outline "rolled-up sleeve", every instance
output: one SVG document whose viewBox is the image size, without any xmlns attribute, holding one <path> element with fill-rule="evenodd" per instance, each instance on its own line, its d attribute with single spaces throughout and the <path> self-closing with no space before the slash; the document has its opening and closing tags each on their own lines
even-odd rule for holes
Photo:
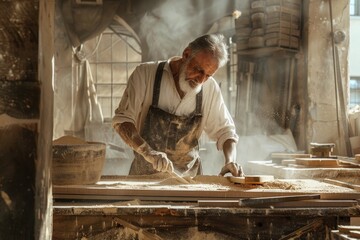
<svg viewBox="0 0 360 240">
<path fill-rule="evenodd" d="M 128 83 L 120 102 L 116 110 L 112 120 L 112 125 L 114 126 L 120 123 L 127 122 L 132 122 L 135 126 L 138 125 L 139 114 L 140 114 L 144 99 L 146 87 L 146 81 L 144 81 L 144 75 L 138 66 L 131 75 L 128 81 Z"/>
<path fill-rule="evenodd" d="M 237 142 L 239 138 L 236 132 L 236 128 L 233 120 L 226 106 L 222 96 L 221 91 L 218 85 L 213 78 L 207 81 L 213 81 L 212 87 L 207 90 L 209 90 L 208 94 L 211 95 L 210 100 L 204 107 L 205 113 L 205 124 L 204 129 L 209 138 L 216 141 L 217 149 L 221 151 L 226 140 L 231 139 Z"/>
</svg>

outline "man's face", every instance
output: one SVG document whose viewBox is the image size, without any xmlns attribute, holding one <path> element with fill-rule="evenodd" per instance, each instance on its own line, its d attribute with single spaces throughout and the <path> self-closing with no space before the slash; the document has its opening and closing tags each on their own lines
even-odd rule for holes
<svg viewBox="0 0 360 240">
<path fill-rule="evenodd" d="M 185 61 L 180 70 L 179 83 L 181 90 L 187 93 L 192 91 L 199 92 L 203 83 L 210 77 L 215 73 L 218 68 L 218 63 L 217 59 L 213 57 L 210 53 L 206 52 L 199 52 L 193 56 L 189 53 L 188 55 L 184 54 Z"/>
</svg>

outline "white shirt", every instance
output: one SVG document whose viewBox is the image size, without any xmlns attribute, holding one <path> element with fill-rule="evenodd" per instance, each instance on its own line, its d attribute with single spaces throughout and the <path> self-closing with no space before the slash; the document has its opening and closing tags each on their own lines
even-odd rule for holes
<svg viewBox="0 0 360 240">
<path fill-rule="evenodd" d="M 133 123 L 140 133 L 143 126 L 149 108 L 152 103 L 153 89 L 157 67 L 159 62 L 143 63 L 136 67 L 129 79 L 127 87 L 117 109 L 113 118 L 113 126 L 119 123 L 128 122 Z M 214 78 L 210 77 L 202 85 L 203 90 L 201 130 L 205 132 L 211 140 L 217 141 L 217 149 L 222 150 L 224 142 L 228 139 L 232 139 L 237 142 L 238 138 L 233 120 L 225 104 L 219 87 Z M 174 81 L 169 64 L 170 61 L 179 57 L 176 57 L 168 60 L 164 67 L 162 78 L 158 107 L 167 112 L 180 116 L 188 116 L 195 110 L 196 104 L 196 92 L 188 93 L 181 99 L 176 89 Z M 198 140 L 201 137 L 197 136 Z"/>
</svg>

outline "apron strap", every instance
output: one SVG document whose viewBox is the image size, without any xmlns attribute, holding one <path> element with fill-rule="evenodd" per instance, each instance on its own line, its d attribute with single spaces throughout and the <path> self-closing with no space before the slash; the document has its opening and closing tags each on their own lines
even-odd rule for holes
<svg viewBox="0 0 360 240">
<path fill-rule="evenodd" d="M 202 93 L 203 89 L 201 89 L 199 93 L 196 96 L 196 104 L 195 115 L 202 115 L 201 111 L 202 103 Z"/>
<path fill-rule="evenodd" d="M 157 107 L 160 93 L 160 87 L 162 75 L 163 69 L 166 62 L 165 61 L 160 63 L 159 62 L 156 73 L 154 86 L 153 93 L 152 105 L 156 107 Z"/>
</svg>

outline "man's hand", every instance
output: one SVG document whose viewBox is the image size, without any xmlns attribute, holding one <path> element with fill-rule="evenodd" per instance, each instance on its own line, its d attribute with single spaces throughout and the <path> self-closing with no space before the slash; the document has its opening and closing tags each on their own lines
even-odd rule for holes
<svg viewBox="0 0 360 240">
<path fill-rule="evenodd" d="M 173 172 L 173 165 L 171 161 L 168 158 L 166 154 L 166 153 L 153 150 L 146 154 L 142 156 L 149 162 L 152 163 L 154 169 L 161 172 L 165 172 L 170 171 L 168 172 Z"/>
<path fill-rule="evenodd" d="M 158 151 L 153 150 L 146 142 L 139 147 L 136 151 L 143 156 L 145 160 L 152 164 L 154 169 L 161 172 L 170 172 L 174 171 L 173 164 L 168 158 L 166 154 L 166 153 Z"/>
<path fill-rule="evenodd" d="M 223 176 L 227 173 L 230 172 L 233 176 L 238 177 L 244 177 L 244 175 L 242 167 L 237 163 L 232 162 L 228 163 L 223 166 L 219 175 L 222 176 Z"/>
</svg>

